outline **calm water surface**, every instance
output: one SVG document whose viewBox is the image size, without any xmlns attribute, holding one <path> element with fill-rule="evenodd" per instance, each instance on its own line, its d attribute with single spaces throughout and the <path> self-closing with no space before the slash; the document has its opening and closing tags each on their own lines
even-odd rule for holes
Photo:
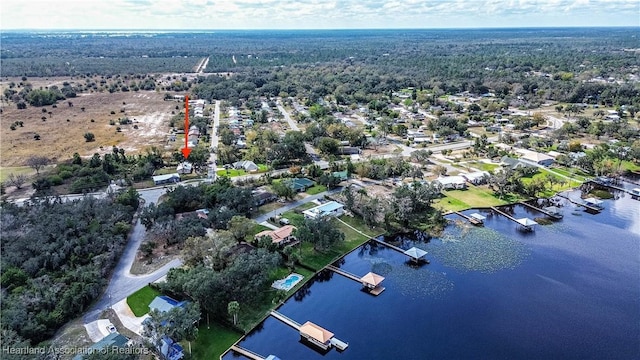
<svg viewBox="0 0 640 360">
<path fill-rule="evenodd" d="M 376 298 L 361 292 L 359 284 L 336 274 L 322 274 L 286 302 L 278 311 L 302 323 L 309 320 L 335 333 L 337 338 L 349 343 L 349 348 L 341 353 L 334 349 L 323 355 L 301 342 L 298 332 L 270 316 L 239 345 L 266 356 L 273 353 L 282 359 L 603 359 L 640 359 L 640 201 L 623 196 L 605 203 L 605 210 L 594 216 L 568 204 L 563 208 L 564 219 L 551 225 L 537 227 L 534 233 L 519 232 L 516 224 L 499 215 L 488 215 L 484 228 L 472 228 L 460 223 L 449 226 L 443 236 L 426 242 L 402 238 L 399 246 L 406 248 L 415 245 L 429 251 L 430 264 L 419 267 L 410 266 L 403 255 L 385 247 L 367 244 L 348 255 L 337 265 L 360 276 L 372 271 L 385 276 L 386 291 Z M 542 215 L 521 206 L 515 206 L 513 216 L 534 218 Z M 224 359 L 238 359 L 236 355 L 228 354 Z"/>
</svg>

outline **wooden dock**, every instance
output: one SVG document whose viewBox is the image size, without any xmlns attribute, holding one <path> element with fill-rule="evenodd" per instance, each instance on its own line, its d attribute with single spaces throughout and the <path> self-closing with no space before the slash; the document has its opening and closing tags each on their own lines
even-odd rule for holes
<svg viewBox="0 0 640 360">
<path fill-rule="evenodd" d="M 404 254 L 405 252 L 406 251 L 398 247 L 375 238 L 371 238 L 369 239 L 377 242 L 392 249 Z"/>
<path fill-rule="evenodd" d="M 552 218 L 557 220 L 561 219 L 561 217 L 555 214 L 553 214 L 545 210 L 534 206 L 525 202 L 520 202 L 519 204 L 523 205 L 537 211 L 542 213 Z"/>
<path fill-rule="evenodd" d="M 588 182 L 590 182 L 596 185 L 609 188 L 627 193 L 631 195 L 634 195 L 631 190 L 626 189 L 615 185 L 607 184 L 591 180 Z"/>
<path fill-rule="evenodd" d="M 385 288 L 379 285 L 382 280 L 384 280 L 384 277 L 373 273 L 370 273 L 362 277 L 359 277 L 356 275 L 329 264 L 324 268 L 331 271 L 332 271 L 356 282 L 360 283 L 369 294 L 376 296 L 380 295 L 385 289 Z"/>
<path fill-rule="evenodd" d="M 249 359 L 254 360 L 266 360 L 266 358 L 250 350 L 241 347 L 236 345 L 232 345 L 230 349 L 239 354 Z"/>
<path fill-rule="evenodd" d="M 454 211 L 452 212 L 464 218 L 470 223 L 473 225 L 478 226 L 482 226 L 483 224 L 484 223 L 480 220 L 470 216 L 468 216 L 458 211 Z"/>
<path fill-rule="evenodd" d="M 299 331 L 301 326 L 301 324 L 290 318 L 282 314 L 277 311 L 273 310 L 274 311 L 271 311 L 270 315 L 288 325 Z"/>
<path fill-rule="evenodd" d="M 585 207 L 588 210 L 595 212 L 600 212 L 602 209 L 588 205 L 584 203 L 578 202 L 566 196 L 559 194 L 555 195 L 562 198 L 563 198 L 579 206 Z"/>
<path fill-rule="evenodd" d="M 510 215 L 500 210 L 495 207 L 491 207 L 491 209 L 499 214 L 504 216 L 513 221 L 519 224 L 521 223 L 516 219 Z"/>
<path fill-rule="evenodd" d="M 355 281 L 359 283 L 361 283 L 361 278 L 353 274 L 336 267 L 332 265 L 327 265 L 326 268 L 327 269 L 332 271 L 345 277 Z"/>
</svg>

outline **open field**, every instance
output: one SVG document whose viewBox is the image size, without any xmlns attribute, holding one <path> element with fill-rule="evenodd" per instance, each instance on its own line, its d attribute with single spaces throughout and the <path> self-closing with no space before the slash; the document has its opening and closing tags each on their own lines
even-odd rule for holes
<svg viewBox="0 0 640 360">
<path fill-rule="evenodd" d="M 445 210 L 457 211 L 475 207 L 487 207 L 507 204 L 509 201 L 502 200 L 494 196 L 492 191 L 486 188 L 480 187 L 470 187 L 465 190 L 457 190 L 443 191 L 444 196 L 446 197 L 436 200 L 434 206 Z"/>
<path fill-rule="evenodd" d="M 47 156 L 55 162 L 70 158 L 75 151 L 82 156 L 89 156 L 95 153 L 110 152 L 113 145 L 123 148 L 129 153 L 134 153 L 150 146 L 164 146 L 165 135 L 168 131 L 167 122 L 178 103 L 163 100 L 163 95 L 154 91 L 141 91 L 139 92 L 96 93 L 80 94 L 78 97 L 63 101 L 59 101 L 55 109 L 51 106 L 37 107 L 29 106 L 23 110 L 18 110 L 14 104 L 3 103 L 0 124 L 0 135 L 2 139 L 0 150 L 3 155 L 0 161 L 0 166 L 13 166 L 24 165 L 25 160 L 32 155 L 40 155 Z M 85 142 L 84 135 L 87 131 L 95 134 L 95 142 Z M 118 125 L 118 118 L 130 118 L 134 124 Z M 9 128 L 15 121 L 22 121 L 24 126 L 17 126 L 14 131 Z M 36 134 L 40 135 L 40 140 L 33 139 Z M 110 125 L 110 121 L 114 121 L 116 125 Z M 121 132 L 117 131 L 117 126 L 121 127 Z M 73 106 L 69 106 L 69 100 Z"/>
</svg>

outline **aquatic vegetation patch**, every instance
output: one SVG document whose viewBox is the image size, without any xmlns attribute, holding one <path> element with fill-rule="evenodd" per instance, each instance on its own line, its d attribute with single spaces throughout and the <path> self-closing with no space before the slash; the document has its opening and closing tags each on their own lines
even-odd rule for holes
<svg viewBox="0 0 640 360">
<path fill-rule="evenodd" d="M 453 290 L 454 284 L 444 273 L 431 271 L 427 268 L 423 267 L 417 269 L 406 265 L 400 265 L 393 268 L 393 271 L 385 275 L 387 280 L 396 284 L 400 293 L 413 299 L 428 297 L 440 297 Z"/>
<path fill-rule="evenodd" d="M 445 265 L 463 271 L 494 272 L 505 269 L 513 268 L 520 264 L 528 254 L 525 244 L 507 237 L 494 230 L 486 228 L 466 228 L 450 227 L 440 239 L 442 241 L 432 241 L 426 250 L 433 256 L 437 258 Z"/>
</svg>

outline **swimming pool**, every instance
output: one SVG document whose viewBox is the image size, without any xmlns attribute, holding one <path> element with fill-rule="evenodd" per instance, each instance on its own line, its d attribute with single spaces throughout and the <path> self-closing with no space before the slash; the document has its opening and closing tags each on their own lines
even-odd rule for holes
<svg viewBox="0 0 640 360">
<path fill-rule="evenodd" d="M 301 274 L 293 273 L 289 275 L 286 278 L 274 281 L 272 285 L 273 288 L 279 289 L 287 291 L 294 287 L 296 284 L 304 278 Z"/>
</svg>

